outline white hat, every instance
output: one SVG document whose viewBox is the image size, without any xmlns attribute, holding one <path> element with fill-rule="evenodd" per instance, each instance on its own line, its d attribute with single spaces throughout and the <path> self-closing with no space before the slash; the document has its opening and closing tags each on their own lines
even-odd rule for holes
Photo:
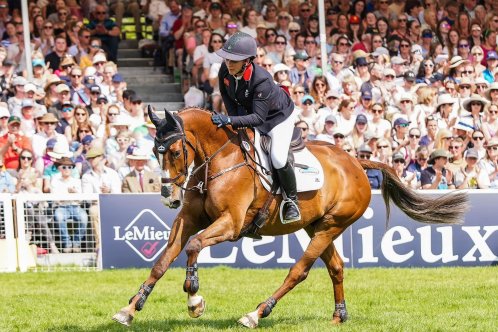
<svg viewBox="0 0 498 332">
<path fill-rule="evenodd" d="M 384 47 L 377 47 L 373 53 L 372 52 L 372 56 L 377 57 L 375 56 L 385 55 L 389 55 L 389 50 Z"/>
<path fill-rule="evenodd" d="M 117 116 L 116 117 L 115 121 L 110 123 L 111 126 L 129 126 L 130 124 L 126 116 L 125 116 L 121 114 Z"/>
<path fill-rule="evenodd" d="M 383 72 L 383 75 L 386 76 L 391 75 L 395 77 L 396 77 L 396 73 L 395 73 L 394 69 L 390 68 L 385 68 Z"/>
<path fill-rule="evenodd" d="M 462 64 L 468 61 L 464 60 L 461 56 L 453 56 L 451 59 L 450 63 L 449 68 L 453 68 L 457 67 Z"/>
<path fill-rule="evenodd" d="M 274 74 L 280 71 L 290 71 L 291 69 L 286 65 L 282 63 L 278 63 L 280 64 L 276 64 L 273 69 L 273 74 Z"/>
<path fill-rule="evenodd" d="M 7 108 L 5 107 L 0 107 L 0 118 L 3 117 L 10 117 L 10 114 Z"/>
<path fill-rule="evenodd" d="M 68 85 L 64 83 L 60 83 L 62 84 L 57 85 L 56 90 L 57 93 L 61 93 L 65 91 L 70 91 L 70 89 Z"/>
<path fill-rule="evenodd" d="M 463 130 L 468 132 L 472 132 L 475 130 L 474 126 L 474 122 L 472 117 L 468 116 L 464 117 L 459 117 L 456 123 L 453 128 Z"/>
<path fill-rule="evenodd" d="M 413 104 L 413 99 L 412 94 L 411 94 L 407 92 L 402 92 L 400 96 L 399 102 L 400 101 L 401 103 L 401 101 L 408 100 L 412 102 Z"/>
<path fill-rule="evenodd" d="M 133 148 L 133 153 L 126 156 L 128 157 L 125 158 L 132 160 L 149 160 L 150 158 L 149 154 L 147 153 L 143 150 L 139 148 L 135 148 L 134 150 Z"/>
<path fill-rule="evenodd" d="M 464 109 L 470 112 L 471 112 L 470 105 L 473 102 L 481 102 L 483 105 L 481 112 L 483 111 L 485 106 L 490 103 L 489 101 L 483 98 L 479 95 L 478 94 L 474 94 L 472 95 L 464 101 L 462 105 Z"/>
<path fill-rule="evenodd" d="M 93 58 L 92 63 L 95 64 L 101 62 L 107 62 L 107 60 L 105 54 L 101 52 L 97 52 Z"/>
<path fill-rule="evenodd" d="M 24 91 L 27 92 L 29 91 L 36 92 L 37 89 L 36 88 L 35 84 L 34 84 L 30 82 L 31 83 L 27 83 L 24 87 Z"/>
<path fill-rule="evenodd" d="M 59 159 L 63 157 L 72 157 L 72 153 L 69 150 L 69 146 L 66 140 L 64 139 L 58 139 L 52 151 L 49 151 L 48 154 L 49 156 L 54 158 Z"/>
<path fill-rule="evenodd" d="M 438 101 L 436 107 L 437 110 L 441 105 L 448 104 L 454 104 L 456 101 L 451 95 L 446 93 L 447 94 L 443 94 L 438 97 Z"/>
</svg>

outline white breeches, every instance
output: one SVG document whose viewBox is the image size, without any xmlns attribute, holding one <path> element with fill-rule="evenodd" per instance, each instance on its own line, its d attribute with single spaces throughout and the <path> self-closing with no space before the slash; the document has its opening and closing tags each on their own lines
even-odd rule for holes
<svg viewBox="0 0 498 332">
<path fill-rule="evenodd" d="M 270 156 L 272 164 L 275 169 L 281 169 L 286 165 L 288 157 L 288 153 L 293 132 L 295 121 L 296 114 L 294 111 L 286 120 L 276 126 L 269 132 L 267 134 L 271 139 Z"/>
</svg>

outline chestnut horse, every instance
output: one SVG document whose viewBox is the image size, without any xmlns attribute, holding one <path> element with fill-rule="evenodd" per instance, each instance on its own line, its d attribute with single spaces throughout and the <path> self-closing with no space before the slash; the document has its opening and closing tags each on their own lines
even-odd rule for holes
<svg viewBox="0 0 498 332">
<path fill-rule="evenodd" d="M 184 247 L 188 256 L 187 263 L 187 275 L 183 287 L 188 294 L 188 312 L 191 317 L 200 317 L 205 309 L 205 300 L 198 294 L 199 286 L 197 259 L 201 249 L 226 241 L 235 241 L 239 239 L 242 231 L 248 227 L 268 196 L 255 171 L 252 158 L 245 158 L 237 134 L 228 127 L 219 128 L 211 123 L 211 112 L 197 108 L 187 108 L 174 115 L 166 110 L 165 119 L 161 119 L 149 109 L 149 115 L 157 130 L 154 151 L 164 172 L 162 182 L 174 184 L 172 192 L 163 187 L 162 195 L 166 197 L 165 204 L 176 209 L 182 202 L 182 207 L 173 224 L 168 244 L 158 261 L 154 265 L 148 278 L 141 286 L 137 294 L 130 299 L 129 304 L 114 315 L 113 319 L 127 326 L 131 325 L 135 312 L 141 310 L 156 283 L 165 273 Z M 333 324 L 344 322 L 347 318 L 343 286 L 343 261 L 332 243 L 346 228 L 359 219 L 367 208 L 371 198 L 371 189 L 365 172 L 366 168 L 380 169 L 383 175 L 382 192 L 389 216 L 389 206 L 390 200 L 414 220 L 427 223 L 460 223 L 469 202 L 465 193 L 459 192 L 434 198 L 426 198 L 403 185 L 389 166 L 376 162 L 355 159 L 342 150 L 330 144 L 308 143 L 307 147 L 320 160 L 325 176 L 324 185 L 320 190 L 298 193 L 302 220 L 288 224 L 281 224 L 277 210 L 281 199 L 279 194 L 270 206 L 271 212 L 267 221 L 259 231 L 261 235 L 279 235 L 288 234 L 304 228 L 312 239 L 303 255 L 290 270 L 282 285 L 265 301 L 259 304 L 254 312 L 248 313 L 238 321 L 246 327 L 255 328 L 260 318 L 267 317 L 280 299 L 306 278 L 311 267 L 319 257 L 323 260 L 333 283 L 335 307 L 332 317 Z"/>
</svg>

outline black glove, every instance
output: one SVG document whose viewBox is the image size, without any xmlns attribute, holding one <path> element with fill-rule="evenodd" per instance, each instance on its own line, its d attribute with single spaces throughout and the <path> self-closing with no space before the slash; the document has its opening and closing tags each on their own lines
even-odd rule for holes
<svg viewBox="0 0 498 332">
<path fill-rule="evenodd" d="M 219 127 L 225 126 L 231 124 L 231 118 L 224 114 L 213 114 L 211 118 L 212 122 Z"/>
</svg>

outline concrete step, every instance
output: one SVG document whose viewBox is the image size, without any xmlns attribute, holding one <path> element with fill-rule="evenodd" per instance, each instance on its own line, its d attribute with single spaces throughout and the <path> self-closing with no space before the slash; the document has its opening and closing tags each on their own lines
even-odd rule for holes
<svg viewBox="0 0 498 332">
<path fill-rule="evenodd" d="M 132 49 L 138 49 L 138 41 L 136 40 L 121 40 L 119 44 L 119 48 L 122 49 L 127 49 L 125 48 Z"/>
<path fill-rule="evenodd" d="M 149 93 L 141 93 L 137 91 L 138 95 L 142 98 L 143 101 L 158 102 L 166 102 L 164 101 L 173 102 L 183 102 L 184 98 L 183 94 L 179 93 L 167 92 L 161 93 L 163 92 L 156 92 L 156 91 Z"/>
<path fill-rule="evenodd" d="M 136 49 L 119 49 L 118 54 L 118 59 L 135 58 L 140 58 L 142 55 L 140 50 Z"/>
<path fill-rule="evenodd" d="M 169 111 L 177 111 L 183 108 L 184 108 L 184 102 L 151 102 L 145 104 L 149 104 L 154 107 L 159 116 L 162 118 L 164 114 L 164 109 L 166 109 Z"/>
<path fill-rule="evenodd" d="M 118 61 L 118 68 L 121 67 L 148 67 L 148 66 L 152 67 L 155 61 L 151 58 L 143 58 L 139 57 L 137 58 L 119 58 Z"/>
<path fill-rule="evenodd" d="M 122 74 L 128 84 L 128 86 L 135 86 L 148 85 L 161 84 L 168 83 L 173 84 L 174 80 L 173 81 L 173 76 L 169 75 L 170 76 L 160 74 L 144 76 L 130 76 L 127 74 Z M 121 69 L 119 71 L 121 74 Z"/>
<path fill-rule="evenodd" d="M 166 93 L 177 93 L 181 94 L 181 86 L 179 83 L 147 84 L 140 85 L 132 84 L 127 81 L 128 88 L 133 90 L 140 94 L 146 94 L 155 93 L 159 94 Z"/>
<path fill-rule="evenodd" d="M 162 73 L 162 68 L 155 68 L 155 70 L 153 66 L 144 66 L 128 67 L 124 67 L 120 68 L 118 65 L 118 69 L 121 74 L 125 77 L 148 77 L 152 75 L 163 76 L 167 76 Z"/>
</svg>

